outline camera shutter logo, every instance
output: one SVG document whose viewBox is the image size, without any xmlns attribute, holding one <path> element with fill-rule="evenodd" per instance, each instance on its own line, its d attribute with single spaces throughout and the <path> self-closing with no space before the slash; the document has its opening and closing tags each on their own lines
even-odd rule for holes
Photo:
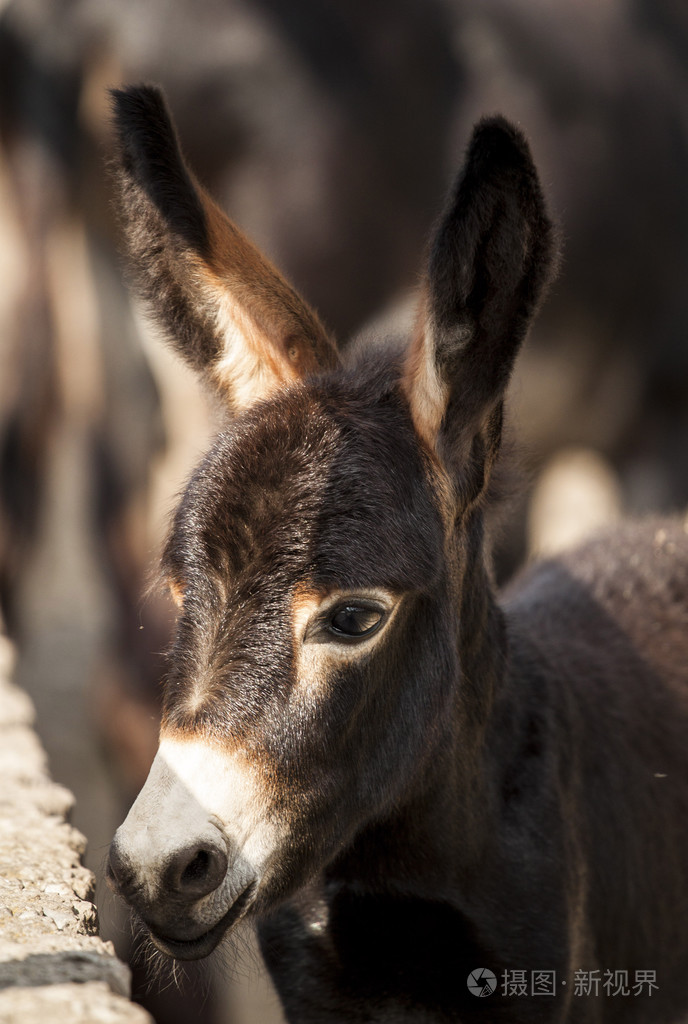
<svg viewBox="0 0 688 1024">
<path fill-rule="evenodd" d="M 497 979 L 495 975 L 491 970 L 483 968 L 477 968 L 470 973 L 467 980 L 467 985 L 470 992 L 477 997 L 485 997 L 491 995 L 495 990 L 497 986 Z"/>
</svg>

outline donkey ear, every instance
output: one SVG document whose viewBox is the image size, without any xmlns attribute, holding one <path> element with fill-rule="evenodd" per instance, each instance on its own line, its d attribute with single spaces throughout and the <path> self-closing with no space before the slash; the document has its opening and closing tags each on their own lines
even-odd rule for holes
<svg viewBox="0 0 688 1024">
<path fill-rule="evenodd" d="M 478 435 L 487 433 L 488 446 L 498 447 L 502 400 L 516 356 L 555 263 L 553 232 L 528 146 L 522 135 L 502 117 L 482 120 L 474 130 L 465 161 L 431 246 L 427 283 L 417 333 L 410 347 L 405 368 L 405 384 L 417 430 L 433 448 L 441 446 L 446 457 L 465 456 Z"/>
<path fill-rule="evenodd" d="M 177 137 L 160 89 L 142 86 L 113 91 L 116 137 L 115 169 L 125 240 L 136 283 L 180 355 L 224 394 L 233 412 L 246 408 L 291 380 L 338 364 L 337 350 L 313 311 L 204 192 L 183 161 Z"/>
</svg>

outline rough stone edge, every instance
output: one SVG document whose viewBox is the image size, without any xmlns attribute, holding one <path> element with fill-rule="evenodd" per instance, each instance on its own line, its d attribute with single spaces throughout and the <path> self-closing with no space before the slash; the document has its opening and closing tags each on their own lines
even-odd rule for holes
<svg viewBox="0 0 688 1024">
<path fill-rule="evenodd" d="M 29 697 L 11 682 L 15 651 L 2 633 L 0 624 L 0 851 L 0 1024 L 42 1024 L 63 1018 L 73 1024 L 152 1024 L 152 1017 L 140 1007 L 130 1002 L 130 971 L 116 956 L 111 943 L 100 940 L 93 898 L 95 879 L 81 862 L 86 840 L 67 820 L 74 802 L 72 794 L 50 778 L 45 753 L 33 727 L 35 713 Z"/>
</svg>

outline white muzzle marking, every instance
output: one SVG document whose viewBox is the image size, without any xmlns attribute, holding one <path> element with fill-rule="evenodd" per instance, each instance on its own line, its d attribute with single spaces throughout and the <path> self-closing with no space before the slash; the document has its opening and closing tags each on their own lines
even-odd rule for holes
<svg viewBox="0 0 688 1024">
<path fill-rule="evenodd" d="M 206 906 L 203 917 L 214 917 L 234 900 L 249 882 L 259 882 L 278 849 L 280 831 L 270 820 L 270 799 L 262 784 L 260 765 L 253 766 L 242 752 L 228 752 L 201 739 L 181 739 L 163 736 L 147 780 L 118 833 L 118 841 L 125 850 L 150 898 L 155 898 L 164 865 L 172 852 L 193 842 L 202 842 L 204 835 L 219 828 L 227 840 L 229 866 L 225 880 L 218 890 L 199 901 L 199 908 Z"/>
</svg>

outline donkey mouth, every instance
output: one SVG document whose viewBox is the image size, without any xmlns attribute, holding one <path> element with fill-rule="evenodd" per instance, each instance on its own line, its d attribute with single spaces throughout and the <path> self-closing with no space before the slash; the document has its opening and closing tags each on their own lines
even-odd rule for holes
<svg viewBox="0 0 688 1024">
<path fill-rule="evenodd" d="M 194 960 L 201 959 L 207 956 L 214 950 L 228 930 L 232 927 L 244 916 L 254 899 L 258 883 L 252 882 L 241 893 L 224 916 L 206 932 L 199 936 L 189 940 L 177 939 L 154 931 L 147 925 L 151 940 L 160 951 L 169 957 L 180 960 Z"/>
</svg>

